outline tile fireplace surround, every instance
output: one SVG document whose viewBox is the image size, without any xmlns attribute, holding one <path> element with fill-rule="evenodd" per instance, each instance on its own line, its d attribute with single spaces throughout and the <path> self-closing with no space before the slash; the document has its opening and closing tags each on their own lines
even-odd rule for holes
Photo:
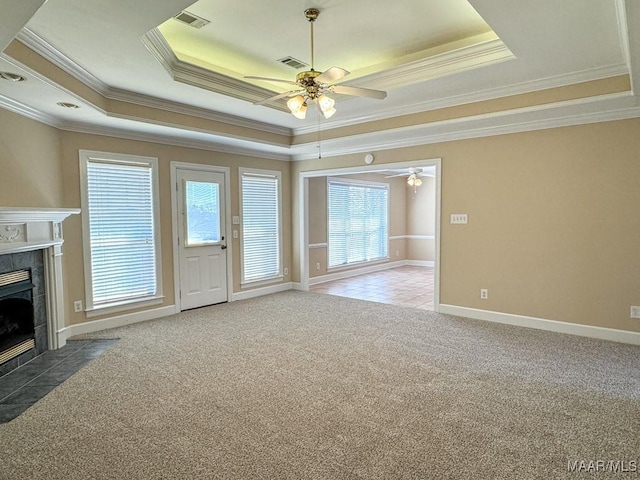
<svg viewBox="0 0 640 480">
<path fill-rule="evenodd" d="M 0 256 L 17 253 L 33 251 L 42 251 L 44 262 L 45 294 L 46 302 L 48 339 L 49 349 L 54 350 L 63 347 L 66 343 L 66 336 L 64 330 L 65 307 L 64 302 L 62 264 L 62 250 L 63 238 L 62 223 L 64 219 L 71 215 L 80 213 L 80 209 L 25 208 L 11 207 L 0 207 Z"/>
</svg>

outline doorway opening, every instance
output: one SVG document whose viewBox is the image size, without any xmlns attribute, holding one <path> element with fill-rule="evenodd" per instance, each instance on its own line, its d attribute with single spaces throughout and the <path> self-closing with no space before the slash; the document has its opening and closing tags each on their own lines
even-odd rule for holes
<svg viewBox="0 0 640 480">
<path fill-rule="evenodd" d="M 439 311 L 440 197 L 440 158 L 416 161 L 302 172 L 299 178 L 299 187 L 301 202 L 298 233 L 301 289 L 331 293 L 387 303 L 401 304 Z M 373 188 L 382 186 L 388 190 L 387 242 L 383 256 L 370 261 L 357 261 L 366 257 L 356 257 L 353 263 L 336 264 L 335 258 L 340 258 L 339 249 L 359 248 L 351 245 L 340 245 L 334 241 L 341 236 L 331 232 L 333 228 L 343 228 L 330 220 L 328 199 L 332 181 L 357 184 L 371 184 Z M 345 217 L 350 226 L 356 223 L 357 212 L 350 211 Z M 355 236 L 361 232 L 349 231 Z M 356 198 L 358 188 L 354 188 Z"/>
</svg>

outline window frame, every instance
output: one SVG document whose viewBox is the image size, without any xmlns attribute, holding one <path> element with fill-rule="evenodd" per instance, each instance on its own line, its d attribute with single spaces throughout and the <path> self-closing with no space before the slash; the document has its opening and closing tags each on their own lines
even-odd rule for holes
<svg viewBox="0 0 640 480">
<path fill-rule="evenodd" d="M 92 317 L 159 304 L 164 301 L 162 275 L 162 263 L 160 213 L 158 158 L 116 153 L 83 150 L 79 150 L 81 203 L 85 294 L 85 312 L 87 317 Z M 92 259 L 88 194 L 88 166 L 90 162 L 136 166 L 149 166 L 151 173 L 151 179 L 153 218 L 153 232 L 155 263 L 155 275 L 156 291 L 154 295 L 147 295 L 98 305 L 94 304 L 93 290 Z"/>
<path fill-rule="evenodd" d="M 355 179 L 349 179 L 341 177 L 332 177 L 328 176 L 326 179 L 326 232 L 327 236 L 326 241 L 326 258 L 327 272 L 332 271 L 382 263 L 383 262 L 388 262 L 390 258 L 389 256 L 390 202 L 390 195 L 391 189 L 389 183 Z M 386 256 L 370 260 L 358 261 L 332 266 L 330 264 L 330 183 L 339 183 L 347 185 L 353 185 L 363 187 L 381 188 L 387 191 L 387 207 L 386 222 Z"/>
<path fill-rule="evenodd" d="M 283 226 L 282 183 L 282 171 L 239 167 L 239 207 L 241 223 L 240 234 L 240 267 L 241 273 L 240 284 L 241 288 L 258 286 L 283 281 L 284 277 L 283 270 Z M 277 202 L 278 226 L 278 273 L 275 275 L 265 276 L 260 278 L 247 280 L 245 276 L 244 235 L 244 224 L 243 179 L 245 175 L 250 176 L 275 178 L 277 181 Z"/>
</svg>

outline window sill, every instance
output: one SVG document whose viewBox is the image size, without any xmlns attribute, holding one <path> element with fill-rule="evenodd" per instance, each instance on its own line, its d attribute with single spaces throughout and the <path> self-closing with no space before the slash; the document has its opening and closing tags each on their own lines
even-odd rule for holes
<svg viewBox="0 0 640 480">
<path fill-rule="evenodd" d="M 107 305 L 85 309 L 86 318 L 92 318 L 135 309 L 161 304 L 164 300 L 164 296 L 158 296 L 154 297 L 150 297 L 123 302 L 112 303 Z"/>
<path fill-rule="evenodd" d="M 369 266 L 387 263 L 391 260 L 388 256 L 387 258 L 372 260 L 370 261 L 356 262 L 344 265 L 340 265 L 333 267 L 328 267 L 326 272 L 335 272 L 344 270 L 348 270 L 356 268 Z"/>
<path fill-rule="evenodd" d="M 263 279 L 253 281 L 241 282 L 241 289 L 250 288 L 268 285 L 281 282 L 284 280 L 284 276 L 280 275 L 279 276 L 271 277 Z"/>
</svg>

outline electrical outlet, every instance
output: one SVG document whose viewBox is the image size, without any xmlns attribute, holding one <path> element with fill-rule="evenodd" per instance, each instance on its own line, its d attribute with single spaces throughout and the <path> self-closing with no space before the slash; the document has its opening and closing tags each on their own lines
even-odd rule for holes
<svg viewBox="0 0 640 480">
<path fill-rule="evenodd" d="M 74 301 L 74 312 L 78 313 L 83 311 L 83 302 L 80 300 L 76 301 Z"/>
<path fill-rule="evenodd" d="M 480 292 L 480 298 L 484 300 L 488 299 L 488 289 L 481 289 Z"/>
<path fill-rule="evenodd" d="M 321 268 L 319 261 L 317 264 L 316 262 L 316 270 L 320 270 Z"/>
<path fill-rule="evenodd" d="M 288 275 L 289 271 L 287 267 L 285 267 L 284 270 L 284 274 L 285 276 Z"/>
<path fill-rule="evenodd" d="M 233 229 L 232 234 L 233 238 L 236 239 L 238 238 L 238 231 L 237 229 Z"/>
<path fill-rule="evenodd" d="M 396 250 L 395 253 L 396 257 L 400 256 L 399 255 L 399 250 Z"/>
<path fill-rule="evenodd" d="M 640 306 L 631 306 L 630 309 L 630 318 L 639 319 L 640 319 Z"/>
</svg>

